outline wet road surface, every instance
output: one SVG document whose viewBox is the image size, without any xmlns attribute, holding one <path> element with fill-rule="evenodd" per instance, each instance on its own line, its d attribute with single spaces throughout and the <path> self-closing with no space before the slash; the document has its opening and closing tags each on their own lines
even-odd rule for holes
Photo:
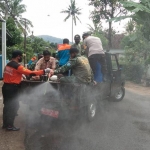
<svg viewBox="0 0 150 150">
<path fill-rule="evenodd" d="M 65 121 L 61 121 L 45 122 L 42 127 L 37 129 L 29 128 L 26 129 L 26 137 L 25 142 L 27 150 L 150 150 L 150 96 L 143 96 L 126 91 L 126 95 L 122 102 L 110 102 L 106 100 L 102 102 L 100 110 L 97 114 L 96 119 L 89 123 L 81 120 L 75 123 L 74 121 L 70 122 Z"/>
</svg>

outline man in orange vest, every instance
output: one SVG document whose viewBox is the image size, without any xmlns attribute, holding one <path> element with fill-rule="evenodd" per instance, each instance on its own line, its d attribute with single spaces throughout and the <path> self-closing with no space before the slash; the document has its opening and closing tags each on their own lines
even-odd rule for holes
<svg viewBox="0 0 150 150">
<path fill-rule="evenodd" d="M 22 62 L 22 52 L 18 50 L 17 50 L 12 53 L 12 60 L 8 63 L 4 69 L 4 76 L 3 81 L 4 83 L 2 88 L 3 100 L 4 107 L 3 110 L 3 124 L 2 128 L 11 131 L 18 131 L 19 129 L 14 126 L 14 120 L 16 115 L 19 108 L 19 102 L 17 98 L 15 97 L 19 94 L 18 93 L 20 86 L 20 84 L 22 79 L 22 75 L 42 75 L 50 72 L 50 69 L 48 68 L 44 70 L 35 71 L 31 71 L 25 68 L 21 65 L 18 63 Z"/>
<path fill-rule="evenodd" d="M 59 67 L 63 66 L 64 65 L 69 61 L 70 55 L 70 51 L 69 51 L 71 47 L 69 44 L 69 40 L 67 39 L 63 39 L 63 43 L 58 49 L 58 54 L 57 54 L 59 61 Z"/>
</svg>

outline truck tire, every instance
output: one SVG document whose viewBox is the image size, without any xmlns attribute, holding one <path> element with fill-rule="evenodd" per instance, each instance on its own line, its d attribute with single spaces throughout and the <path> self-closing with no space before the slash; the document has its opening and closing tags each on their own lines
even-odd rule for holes
<svg viewBox="0 0 150 150">
<path fill-rule="evenodd" d="M 87 111 L 86 115 L 87 117 L 87 119 L 90 123 L 93 119 L 94 120 L 95 117 L 97 112 L 97 102 L 95 101 L 92 102 L 91 101 L 87 107 Z"/>
<path fill-rule="evenodd" d="M 122 100 L 124 98 L 125 94 L 125 88 L 123 87 L 121 87 L 120 90 L 113 94 L 111 98 L 110 99 L 111 101 L 118 102 Z"/>
</svg>

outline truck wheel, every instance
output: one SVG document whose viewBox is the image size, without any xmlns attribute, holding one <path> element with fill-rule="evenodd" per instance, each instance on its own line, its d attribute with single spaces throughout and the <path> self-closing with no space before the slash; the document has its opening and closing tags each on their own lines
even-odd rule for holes
<svg viewBox="0 0 150 150">
<path fill-rule="evenodd" d="M 87 107 L 87 118 L 89 122 L 90 120 L 90 122 L 95 118 L 97 110 L 97 106 L 95 101 L 93 102 L 91 102 Z"/>
<path fill-rule="evenodd" d="M 118 91 L 112 96 L 111 100 L 114 101 L 118 102 L 122 100 L 124 98 L 125 94 L 125 88 L 123 87 L 121 87 L 119 91 Z"/>
</svg>

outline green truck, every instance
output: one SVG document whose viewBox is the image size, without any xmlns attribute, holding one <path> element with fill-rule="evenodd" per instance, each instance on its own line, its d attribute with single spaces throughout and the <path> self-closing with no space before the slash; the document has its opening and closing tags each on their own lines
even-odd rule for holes
<svg viewBox="0 0 150 150">
<path fill-rule="evenodd" d="M 39 117 L 47 116 L 46 117 L 58 119 L 66 119 L 73 118 L 73 116 L 81 116 L 85 118 L 90 121 L 92 121 L 95 117 L 98 112 L 97 110 L 100 108 L 101 102 L 103 100 L 108 99 L 112 101 L 116 101 L 118 102 L 122 100 L 124 98 L 125 94 L 125 82 L 124 78 L 122 74 L 122 70 L 120 67 L 117 56 L 116 54 L 108 53 L 106 53 L 106 58 L 108 73 L 108 80 L 104 82 L 98 83 L 99 84 L 95 85 L 92 83 L 88 84 L 70 83 L 60 83 L 56 81 L 32 81 L 30 80 L 22 81 L 22 91 L 25 96 L 24 101 L 27 103 L 32 115 L 32 111 L 36 111 L 36 115 L 37 113 Z"/>
</svg>

